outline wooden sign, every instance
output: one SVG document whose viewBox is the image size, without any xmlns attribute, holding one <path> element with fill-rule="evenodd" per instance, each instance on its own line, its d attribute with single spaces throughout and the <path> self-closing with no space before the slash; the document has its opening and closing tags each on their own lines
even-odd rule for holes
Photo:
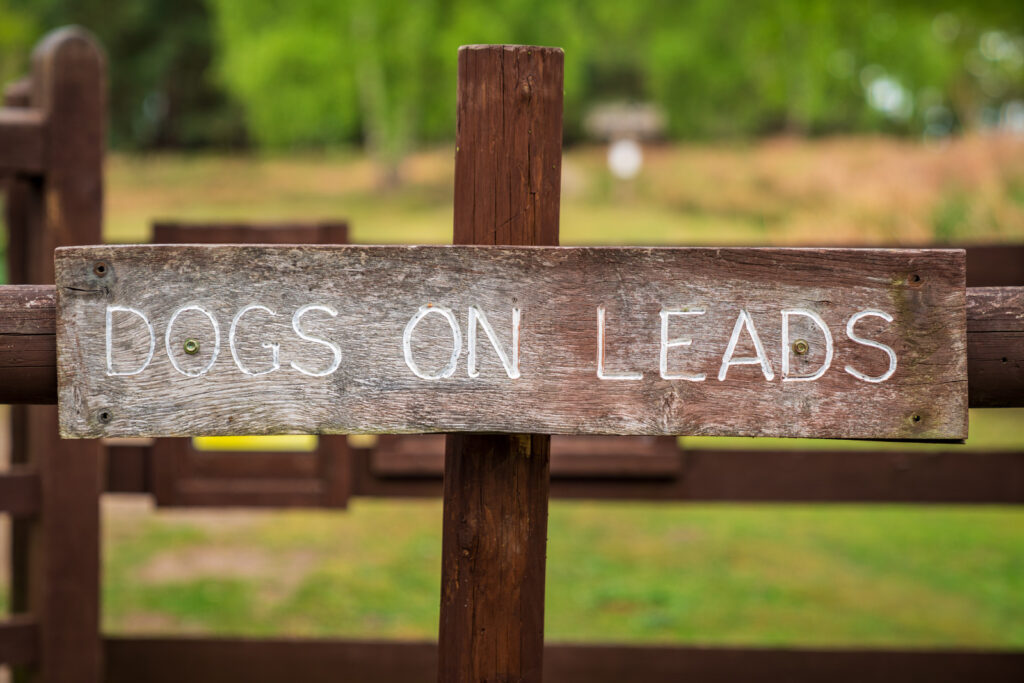
<svg viewBox="0 0 1024 683">
<path fill-rule="evenodd" d="M 964 253 L 958 250 L 463 247 L 151 246 L 66 248 L 57 250 L 59 403 L 62 434 L 69 437 L 308 433 L 517 432 L 569 434 L 727 435 L 907 439 L 963 439 L 967 433 Z"/>
</svg>

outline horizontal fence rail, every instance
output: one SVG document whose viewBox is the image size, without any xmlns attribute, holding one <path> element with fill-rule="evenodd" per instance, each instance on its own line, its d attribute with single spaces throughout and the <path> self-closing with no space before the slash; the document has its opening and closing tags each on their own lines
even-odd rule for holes
<svg viewBox="0 0 1024 683">
<path fill-rule="evenodd" d="M 641 680 L 647 683 L 675 683 L 681 680 L 774 682 L 778 681 L 835 683 L 869 681 L 876 683 L 906 681 L 996 683 L 1024 680 L 1024 654 L 998 651 L 936 650 L 780 649 L 549 644 L 544 646 L 544 679 L 561 683 L 618 683 Z M 436 681 L 437 645 L 429 642 L 399 642 L 323 640 L 265 640 L 114 637 L 105 639 L 106 683 L 158 683 L 242 681 L 249 683 L 275 683 L 286 680 L 320 683 L 348 680 L 381 683 L 432 683 Z"/>
<path fill-rule="evenodd" d="M 0 174 L 14 172 L 35 174 L 40 173 L 45 169 L 44 114 L 39 110 L 8 107 L 0 107 Z"/>
<path fill-rule="evenodd" d="M 17 517 L 31 516 L 38 512 L 40 504 L 40 483 L 38 474 L 33 470 L 23 466 L 15 466 L 5 471 L 0 471 L 0 513 L 5 513 Z"/>
<path fill-rule="evenodd" d="M 0 621 L 0 666 L 20 666 L 34 663 L 38 657 L 37 628 L 35 620 L 30 617 L 18 615 Z"/>
<path fill-rule="evenodd" d="M 552 498 L 749 503 L 822 502 L 984 504 L 1024 504 L 1024 452 L 933 451 L 703 450 L 658 449 L 653 455 L 640 441 L 641 437 L 602 437 L 620 450 L 585 456 L 571 436 L 552 443 L 551 494 Z M 352 450 L 352 496 L 410 498 L 442 495 L 443 436 L 398 436 L 402 459 L 392 458 L 395 445 L 371 449 L 357 448 Z M 110 493 L 153 493 L 151 446 L 139 443 L 108 443 L 106 491 Z M 302 460 L 311 460 L 310 453 L 290 453 L 275 461 L 268 458 L 265 472 L 248 472 L 248 478 L 238 482 L 236 470 L 225 469 L 225 476 L 240 485 L 261 486 L 265 489 L 290 485 L 297 478 L 283 473 L 283 469 L 302 470 Z M 212 462 L 237 460 L 238 452 L 207 453 Z M 231 498 L 220 497 L 220 506 L 232 506 Z"/>
<path fill-rule="evenodd" d="M 968 288 L 967 315 L 969 397 L 971 407 L 1024 407 L 1024 287 Z M 55 290 L 53 286 L 8 285 L 0 287 L 0 403 L 56 403 Z"/>
</svg>

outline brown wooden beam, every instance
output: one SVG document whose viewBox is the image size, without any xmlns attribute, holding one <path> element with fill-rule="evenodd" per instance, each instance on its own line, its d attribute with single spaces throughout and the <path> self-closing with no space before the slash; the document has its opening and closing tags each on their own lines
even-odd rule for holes
<svg viewBox="0 0 1024 683">
<path fill-rule="evenodd" d="M 804 502 L 967 504 L 1024 504 L 1024 452 L 935 451 L 715 450 L 675 451 L 674 475 L 668 477 L 661 471 L 650 477 L 607 478 L 606 473 L 650 456 L 644 452 L 633 454 L 625 450 L 614 456 L 591 456 L 587 460 L 595 469 L 579 469 L 579 459 L 552 440 L 550 496 L 554 498 L 685 502 L 777 503 Z M 377 452 L 367 449 L 353 449 L 353 496 L 393 498 L 439 497 L 442 493 L 443 453 L 437 459 L 433 437 L 403 436 L 405 456 L 411 467 L 403 473 L 393 461 L 382 475 L 374 464 Z M 146 475 L 150 454 L 145 446 L 115 444 L 108 447 L 107 493 L 153 493 Z M 230 497 L 218 499 L 211 495 L 207 505 L 228 505 Z M 572 461 L 568 468 L 558 464 L 565 455 Z M 567 436 L 562 444 L 575 440 Z"/>
<path fill-rule="evenodd" d="M 31 613 L 38 623 L 38 656 L 32 671 L 18 671 L 20 680 L 36 683 L 96 683 L 101 680 L 100 603 L 100 542 L 99 497 L 102 490 L 102 445 L 96 441 L 64 442 L 58 436 L 56 410 L 50 405 L 15 406 L 11 413 L 11 462 L 31 467 L 39 474 L 40 511 L 31 518 L 14 520 L 11 536 L 11 606 L 18 612 Z M 45 169 L 39 176 L 16 175 L 4 203 L 10 238 L 8 244 L 8 272 L 12 281 L 38 285 L 54 283 L 54 248 L 102 241 L 103 163 L 105 148 L 105 56 L 95 39 L 81 28 L 64 28 L 48 34 L 34 50 L 27 106 L 45 113 Z M 14 391 L 22 396 L 42 387 L 20 386 Z M 0 373 L 0 386 L 11 386 L 5 373 Z M 0 312 L 0 325 L 7 326 L 7 316 Z"/>
<path fill-rule="evenodd" d="M 552 476 L 550 494 L 552 498 L 745 503 L 820 502 L 975 504 L 1024 504 L 1024 452 L 982 452 L 963 450 L 933 452 L 917 451 L 809 451 L 735 450 L 694 450 L 677 453 L 679 472 L 677 478 L 615 479 L 587 476 Z M 406 478 L 391 470 L 385 478 L 372 473 L 372 453 L 359 451 L 355 456 L 354 495 L 374 497 L 435 497 L 440 494 L 440 472 L 429 478 L 421 468 Z M 559 454 L 552 452 L 552 471 L 556 470 Z"/>
<path fill-rule="evenodd" d="M 967 322 L 969 393 L 971 407 L 1024 407 L 1024 287 L 989 287 L 967 289 Z M 31 286 L 0 285 L 0 403 L 28 403 L 51 404 L 56 403 L 55 292 L 53 285 Z"/>
<path fill-rule="evenodd" d="M 990 287 L 969 289 L 967 300 L 967 337 L 969 402 L 971 407 L 999 407 L 1024 405 L 1024 287 Z"/>
<path fill-rule="evenodd" d="M 20 466 L 13 466 L 6 471 L 0 471 L 0 513 L 5 513 L 17 517 L 27 517 L 37 513 L 40 505 L 40 485 L 38 473 L 28 467 Z"/>
<path fill-rule="evenodd" d="M 938 683 L 969 681 L 976 683 L 1018 682 L 1024 678 L 1024 652 L 939 649 L 894 650 L 832 649 L 778 649 L 677 646 L 573 645 L 555 644 L 544 647 L 543 677 L 561 683 L 620 683 L 627 681 L 670 683 L 687 680 L 707 682 L 733 681 L 772 682 L 776 681 L 850 683 L 870 680 L 875 683 L 916 681 Z M 242 681 L 249 683 L 275 683 L 286 680 L 319 683 L 353 680 L 380 683 L 434 683 L 438 648 L 431 642 L 401 642 L 318 640 L 191 639 L 114 637 L 105 639 L 106 683 L 158 683 Z"/>
<path fill-rule="evenodd" d="M 0 621 L 0 666 L 18 666 L 31 664 L 36 661 L 38 654 L 38 629 L 34 618 L 22 615 L 15 615 Z"/>
<path fill-rule="evenodd" d="M 0 173 L 15 173 L 34 175 L 42 173 L 46 166 L 45 127 L 45 116 L 40 110 L 24 108 L 0 107 Z"/>
<path fill-rule="evenodd" d="M 254 223 L 250 221 L 240 222 L 221 221 L 211 222 L 189 222 L 161 220 L 154 222 L 151 242 L 158 244 L 196 243 L 215 244 L 243 243 L 248 244 L 348 244 L 348 222 L 341 220 Z"/>
<path fill-rule="evenodd" d="M 447 436 L 444 481 L 438 679 L 441 683 L 516 681 L 531 683 L 541 681 L 549 471 L 550 436 L 531 434 L 451 434 Z M 564 60 L 561 48 L 491 45 L 460 47 L 458 69 L 453 243 L 481 245 L 558 245 Z"/>
<path fill-rule="evenodd" d="M 48 404 L 55 402 L 56 370 L 55 310 L 57 305 L 54 286 L 18 285 L 0 286 L 0 403 Z"/>
</svg>

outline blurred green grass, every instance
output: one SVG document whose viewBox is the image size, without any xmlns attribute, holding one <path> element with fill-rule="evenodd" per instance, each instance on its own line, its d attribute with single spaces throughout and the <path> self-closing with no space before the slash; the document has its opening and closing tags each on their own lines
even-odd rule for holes
<svg viewBox="0 0 1024 683">
<path fill-rule="evenodd" d="M 551 640 L 812 645 L 843 645 L 1024 647 L 1024 553 L 1020 531 L 1024 516 L 1020 511 L 985 507 L 730 506 L 554 501 L 550 507 L 546 631 Z M 141 508 L 107 507 L 103 627 L 116 633 L 125 631 L 419 638 L 435 638 L 438 621 L 441 502 L 356 500 L 347 512 L 235 513 L 219 523 L 209 512 L 151 513 Z"/>
<path fill-rule="evenodd" d="M 746 506 L 554 501 L 551 506 L 546 619 L 549 639 L 794 645 L 844 645 L 1024 647 L 1024 512 L 1014 508 L 987 507 L 802 505 Z M 1024 140 L 981 137 L 950 141 L 942 147 L 871 138 L 806 141 L 783 138 L 746 146 L 649 147 L 644 173 L 633 183 L 617 183 L 608 175 L 600 147 L 567 150 L 563 176 L 562 239 L 564 244 L 920 244 L 932 241 L 1024 241 Z M 104 629 L 114 632 L 271 634 L 433 638 L 437 631 L 440 561 L 440 501 L 355 500 L 347 512 L 277 512 L 153 511 L 145 503 L 120 496 L 104 503 Z M 451 231 L 452 151 L 433 149 L 407 159 L 400 189 L 381 189 L 373 163 L 346 151 L 303 157 L 164 155 L 109 158 L 106 239 L 111 242 L 147 241 L 153 218 L 250 220 L 348 218 L 356 243 L 447 242 Z M 1019 449 L 1024 443 L 1024 413 L 1016 410 L 971 411 L 971 436 L 966 446 L 801 440 L 686 438 L 690 447 L 932 449 Z M 276 448 L 296 446 L 288 436 Z M 251 446 L 240 439 L 226 446 Z"/>
</svg>

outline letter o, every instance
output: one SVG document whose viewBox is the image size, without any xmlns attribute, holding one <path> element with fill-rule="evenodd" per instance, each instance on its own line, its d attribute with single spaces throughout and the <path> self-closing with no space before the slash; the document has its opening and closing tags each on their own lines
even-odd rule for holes
<svg viewBox="0 0 1024 683">
<path fill-rule="evenodd" d="M 451 377 L 455 373 L 457 362 L 462 350 L 462 335 L 455 315 L 450 309 L 438 306 L 421 306 L 405 327 L 402 339 L 405 362 L 415 375 L 423 379 L 434 380 Z M 420 321 L 430 313 L 436 313 L 442 315 L 448 322 L 452 331 L 453 341 L 453 347 L 447 365 L 435 374 L 424 373 L 415 362 L 412 356 L 411 339 L 413 331 Z"/>
<path fill-rule="evenodd" d="M 168 322 L 165 338 L 165 346 L 168 357 L 173 367 L 180 373 L 189 377 L 198 377 L 207 373 L 212 367 L 216 361 L 220 351 L 220 333 L 219 326 L 214 316 L 207 310 L 197 305 L 189 305 L 175 311 Z M 212 323 L 215 336 L 215 344 L 212 356 L 208 364 L 198 371 L 190 372 L 184 369 L 178 364 L 172 351 L 171 340 L 173 325 L 178 316 L 187 310 L 195 310 L 205 315 Z"/>
</svg>

